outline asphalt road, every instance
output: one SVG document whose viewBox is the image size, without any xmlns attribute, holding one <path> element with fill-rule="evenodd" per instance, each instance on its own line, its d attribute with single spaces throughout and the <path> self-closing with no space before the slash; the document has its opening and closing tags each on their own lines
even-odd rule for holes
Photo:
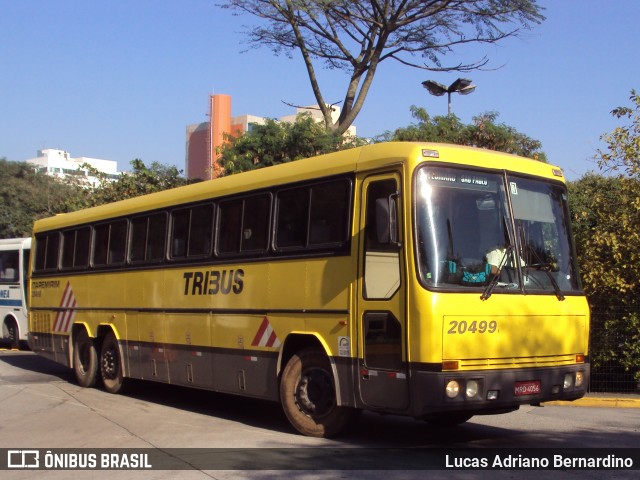
<svg viewBox="0 0 640 480">
<path fill-rule="evenodd" d="M 592 397 L 574 406 L 558 404 L 524 408 L 506 415 L 476 417 L 457 428 L 433 428 L 422 422 L 406 418 L 365 413 L 347 436 L 331 440 L 303 437 L 292 430 L 278 404 L 250 399 L 145 382 L 133 382 L 125 395 L 111 395 L 99 389 L 84 389 L 76 385 L 70 370 L 28 352 L 0 350 L 0 449 L 33 449 L 70 452 L 99 452 L 115 448 L 141 452 L 160 452 L 183 464 L 188 455 L 210 454 L 218 450 L 183 450 L 188 449 L 223 449 L 222 462 L 200 464 L 195 460 L 196 469 L 136 471 L 7 470 L 0 473 L 3 479 L 41 478 L 54 479 L 83 478 L 206 479 L 248 478 L 261 479 L 292 477 L 312 480 L 322 478 L 428 478 L 432 479 L 503 478 L 581 478 L 640 478 L 640 470 L 592 470 L 566 469 L 541 472 L 533 469 L 485 470 L 452 468 L 444 470 L 419 470 L 424 463 L 421 453 L 450 454 L 453 465 L 455 454 L 464 459 L 484 454 L 519 452 L 523 449 L 554 449 L 545 452 L 574 452 L 585 448 L 606 453 L 614 449 L 637 448 L 632 452 L 640 465 L 640 408 L 611 407 L 640 407 L 640 399 L 631 398 L 615 403 L 611 398 Z M 236 470 L 237 465 L 250 465 L 250 470 Z M 354 461 L 363 470 L 353 470 Z"/>
</svg>

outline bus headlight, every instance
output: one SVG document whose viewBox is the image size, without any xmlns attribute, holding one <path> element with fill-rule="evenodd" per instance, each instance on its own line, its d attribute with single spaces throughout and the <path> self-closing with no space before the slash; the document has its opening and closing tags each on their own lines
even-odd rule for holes
<svg viewBox="0 0 640 480">
<path fill-rule="evenodd" d="M 446 393 L 447 397 L 451 398 L 455 398 L 459 395 L 460 391 L 460 387 L 459 383 L 455 380 L 451 380 L 447 383 L 446 388 Z"/>
<path fill-rule="evenodd" d="M 476 380 L 468 380 L 466 384 L 466 388 L 465 393 L 467 398 L 473 398 L 477 396 L 479 388 L 478 383 Z"/>
<path fill-rule="evenodd" d="M 564 377 L 563 390 L 567 390 L 572 388 L 574 384 L 574 375 L 571 373 L 566 373 Z"/>
<path fill-rule="evenodd" d="M 575 379 L 575 387 L 578 388 L 582 387 L 584 380 L 584 376 L 583 372 L 579 371 L 580 372 L 576 372 Z"/>
</svg>

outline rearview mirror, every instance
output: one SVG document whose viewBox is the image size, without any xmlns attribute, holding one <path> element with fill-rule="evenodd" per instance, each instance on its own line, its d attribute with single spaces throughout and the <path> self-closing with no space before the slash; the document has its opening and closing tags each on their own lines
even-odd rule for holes
<svg viewBox="0 0 640 480">
<path fill-rule="evenodd" d="M 380 198 L 376 200 L 376 225 L 377 243 L 382 244 L 393 245 L 400 246 L 399 240 L 398 223 L 398 214 L 397 210 L 399 193 L 397 192 L 386 198 Z"/>
</svg>

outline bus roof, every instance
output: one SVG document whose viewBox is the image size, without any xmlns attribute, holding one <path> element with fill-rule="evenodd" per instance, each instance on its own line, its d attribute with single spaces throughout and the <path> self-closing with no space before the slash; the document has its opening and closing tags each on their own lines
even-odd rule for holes
<svg viewBox="0 0 640 480">
<path fill-rule="evenodd" d="M 486 169 L 504 170 L 542 177 L 559 181 L 564 181 L 561 169 L 545 163 L 509 154 L 488 150 L 449 144 L 409 142 L 387 142 L 360 147 L 250 171 L 120 201 L 36 221 L 34 225 L 34 233 L 79 224 L 166 207 L 181 203 L 187 203 L 290 183 L 342 174 L 376 169 L 393 164 L 408 163 L 418 164 L 424 162 L 455 164 Z"/>
<path fill-rule="evenodd" d="M 30 248 L 31 244 L 31 237 L 19 237 L 21 238 L 0 239 L 0 247 Z"/>
</svg>

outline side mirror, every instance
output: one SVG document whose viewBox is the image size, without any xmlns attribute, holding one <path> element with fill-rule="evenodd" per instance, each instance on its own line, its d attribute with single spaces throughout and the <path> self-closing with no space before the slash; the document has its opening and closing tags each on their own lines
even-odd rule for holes
<svg viewBox="0 0 640 480">
<path fill-rule="evenodd" d="M 400 246 L 398 227 L 398 203 L 399 193 L 397 192 L 386 198 L 380 198 L 376 200 L 376 228 L 377 240 L 379 244 L 383 244 Z"/>
</svg>

